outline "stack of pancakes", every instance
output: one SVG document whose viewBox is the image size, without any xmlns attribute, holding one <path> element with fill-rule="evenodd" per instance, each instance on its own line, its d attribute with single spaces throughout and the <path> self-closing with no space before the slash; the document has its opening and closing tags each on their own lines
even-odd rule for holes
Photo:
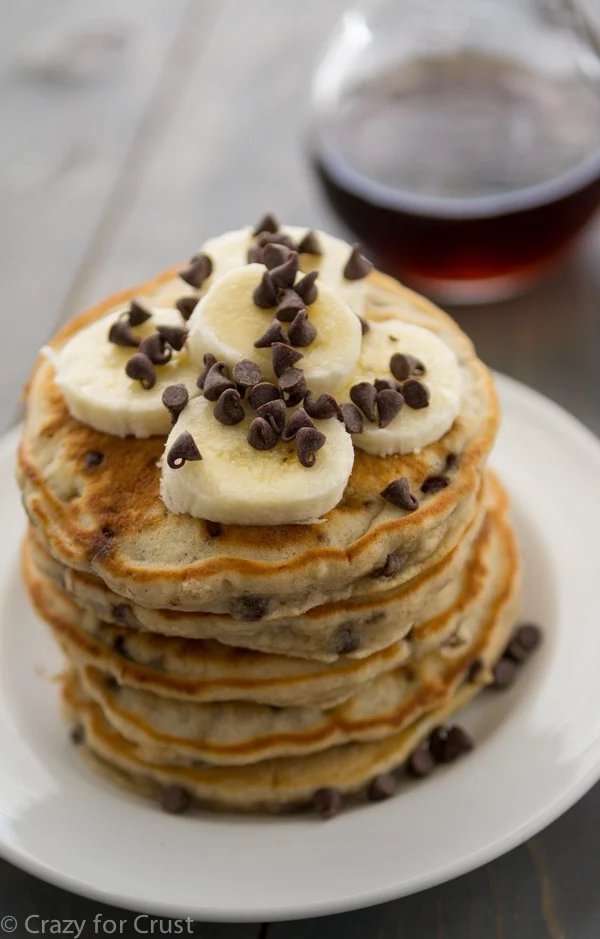
<svg viewBox="0 0 600 939">
<path fill-rule="evenodd" d="M 19 479 L 30 526 L 23 550 L 23 573 L 35 608 L 51 627 L 70 663 L 62 685 L 65 710 L 85 750 L 118 779 L 155 794 L 177 791 L 205 805 L 234 809 L 281 808 L 306 804 L 322 789 L 354 794 L 403 764 L 428 733 L 488 683 L 511 635 L 518 596 L 518 558 L 503 489 L 484 465 L 497 429 L 498 409 L 491 376 L 455 323 L 421 298 L 377 272 L 368 277 L 367 319 L 393 315 L 432 330 L 455 351 L 463 377 L 462 411 L 448 433 L 418 453 L 380 458 L 356 449 L 354 467 L 342 501 L 316 524 L 264 527 L 223 525 L 169 512 L 159 497 L 160 462 L 165 438 L 123 439 L 96 431 L 70 417 L 47 356 L 39 359 L 27 392 L 27 414 L 19 456 Z M 170 271 L 159 279 L 113 298 L 70 323 L 51 344 L 57 349 L 80 328 L 134 297 L 162 298 L 174 275 Z M 398 477 L 406 478 L 420 505 L 409 513 L 381 499 L 381 491 Z"/>
</svg>

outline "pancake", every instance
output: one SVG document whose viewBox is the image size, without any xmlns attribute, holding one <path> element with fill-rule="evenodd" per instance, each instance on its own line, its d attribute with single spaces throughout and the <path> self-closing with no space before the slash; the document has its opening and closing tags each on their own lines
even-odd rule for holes
<svg viewBox="0 0 600 939">
<path fill-rule="evenodd" d="M 264 620 L 296 615 L 331 600 L 385 590 L 411 579 L 442 545 L 446 554 L 462 539 L 475 511 L 481 466 L 493 442 L 499 414 L 491 375 L 475 354 L 470 342 L 451 319 L 429 303 L 378 272 L 369 277 L 367 316 L 376 320 L 392 310 L 405 321 L 429 327 L 456 352 L 464 382 L 463 407 L 453 426 L 440 440 L 417 453 L 382 459 L 357 450 L 353 471 L 341 502 L 319 524 L 275 526 L 208 526 L 202 519 L 169 513 L 159 498 L 159 459 L 163 451 L 164 438 L 123 439 L 97 432 L 71 418 L 55 381 L 53 365 L 41 355 L 28 388 L 26 417 L 19 455 L 19 479 L 27 514 L 52 555 L 67 567 L 99 576 L 113 592 L 144 607 L 224 613 L 242 620 Z M 156 280 L 113 297 L 72 321 L 51 343 L 56 350 L 79 329 L 137 295 L 149 299 L 174 277 L 171 271 Z M 419 509 L 409 514 L 380 499 L 381 490 L 400 475 L 408 478 L 411 490 L 419 494 Z M 450 485 L 437 493 L 424 494 L 419 491 L 426 477 L 447 474 Z M 389 583 L 376 577 L 390 555 L 401 562 Z M 105 455 L 100 467 L 86 467 L 83 457 L 92 449 Z"/>
</svg>

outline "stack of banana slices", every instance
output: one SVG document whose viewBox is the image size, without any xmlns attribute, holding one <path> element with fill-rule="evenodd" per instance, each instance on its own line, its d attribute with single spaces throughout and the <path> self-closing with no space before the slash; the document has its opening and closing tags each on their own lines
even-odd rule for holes
<svg viewBox="0 0 600 939">
<path fill-rule="evenodd" d="M 407 767 L 417 777 L 469 750 L 472 740 L 449 717 L 487 684 L 509 684 L 518 661 L 538 640 L 530 628 L 513 633 L 518 604 L 519 563 L 503 490 L 485 464 L 497 429 L 498 409 L 491 376 L 456 323 L 428 302 L 372 268 L 358 247 L 316 231 L 281 225 L 268 214 L 255 226 L 210 239 L 187 265 L 109 299 L 73 320 L 41 351 L 28 390 L 18 476 L 30 525 L 23 549 L 23 570 L 30 597 L 67 656 L 61 696 L 74 740 L 96 768 L 178 813 L 195 805 L 233 810 L 280 810 L 313 804 L 325 818 L 353 798 L 383 799 L 394 792 Z"/>
</svg>

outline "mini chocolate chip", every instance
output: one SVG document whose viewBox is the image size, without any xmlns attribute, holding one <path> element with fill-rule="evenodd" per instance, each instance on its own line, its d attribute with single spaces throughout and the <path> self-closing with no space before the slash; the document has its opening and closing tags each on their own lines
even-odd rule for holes
<svg viewBox="0 0 600 939">
<path fill-rule="evenodd" d="M 291 367 L 286 369 L 279 378 L 279 387 L 285 402 L 288 407 L 294 406 L 302 401 L 307 390 L 306 380 L 303 371 L 299 369 Z"/>
<path fill-rule="evenodd" d="M 376 418 L 376 403 L 377 393 L 373 384 L 363 381 L 352 386 L 350 390 L 350 396 L 351 400 L 362 412 L 370 422 L 375 422 Z"/>
<path fill-rule="evenodd" d="M 295 285 L 294 289 L 306 306 L 310 305 L 315 302 L 318 296 L 318 289 L 316 283 L 319 271 L 315 270 L 308 273 L 299 281 Z"/>
<path fill-rule="evenodd" d="M 101 527 L 101 532 L 103 536 L 107 538 L 111 538 L 115 536 L 115 532 L 110 526 L 106 525 L 105 525 Z"/>
<path fill-rule="evenodd" d="M 244 418 L 245 414 L 240 395 L 236 389 L 232 388 L 227 388 L 218 398 L 214 411 L 215 418 L 221 423 L 228 426 L 232 426 L 241 422 Z"/>
<path fill-rule="evenodd" d="M 113 650 L 118 654 L 125 658 L 129 658 L 129 656 L 126 647 L 126 641 L 124 635 L 119 635 L 114 638 L 113 645 Z"/>
<path fill-rule="evenodd" d="M 304 302 L 293 288 L 286 288 L 283 292 L 276 310 L 276 318 L 283 322 L 292 322 L 298 312 L 306 309 Z"/>
<path fill-rule="evenodd" d="M 163 392 L 162 397 L 162 404 L 169 410 L 173 425 L 176 421 L 178 416 L 187 405 L 189 398 L 187 387 L 180 383 L 167 386 Z"/>
<path fill-rule="evenodd" d="M 376 398 L 377 409 L 379 418 L 378 425 L 381 429 L 387 426 L 395 418 L 400 411 L 404 403 L 404 399 L 402 394 L 395 390 L 389 389 L 385 389 L 378 392 Z"/>
<path fill-rule="evenodd" d="M 152 315 L 152 310 L 142 302 L 139 300 L 135 299 L 130 302 L 128 314 L 128 322 L 131 327 L 137 327 L 150 319 Z"/>
<path fill-rule="evenodd" d="M 284 344 L 288 344 L 288 338 L 280 322 L 276 319 L 274 319 L 267 328 L 260 338 L 254 342 L 254 347 L 259 348 L 266 348 L 271 346 L 275 343 Z"/>
<path fill-rule="evenodd" d="M 257 244 L 260 248 L 264 248 L 268 244 L 276 244 L 283 245 L 291 250 L 295 250 L 295 246 L 292 239 L 287 235 L 281 232 L 262 231 L 256 236 Z"/>
<path fill-rule="evenodd" d="M 477 677 L 482 670 L 484 666 L 482 660 L 478 658 L 470 663 L 467 673 L 466 679 L 468 682 L 472 682 L 476 681 Z"/>
<path fill-rule="evenodd" d="M 109 342 L 122 347 L 138 347 L 140 340 L 133 335 L 129 323 L 123 319 L 117 319 L 111 326 L 109 330 L 108 337 Z"/>
<path fill-rule="evenodd" d="M 500 690 L 507 688 L 512 684 L 516 674 L 516 667 L 515 663 L 506 657 L 501 657 L 492 670 L 493 680 L 493 687 Z"/>
<path fill-rule="evenodd" d="M 420 409 L 429 406 L 430 396 L 428 388 L 416 379 L 411 378 L 404 382 L 402 386 L 402 391 L 406 404 L 413 409 Z"/>
<path fill-rule="evenodd" d="M 103 462 L 104 458 L 104 454 L 99 451 L 92 450 L 87 452 L 84 456 L 84 463 L 87 468 L 94 468 L 98 466 Z"/>
<path fill-rule="evenodd" d="M 210 275 L 213 269 L 212 259 L 202 252 L 193 256 L 188 264 L 183 270 L 179 272 L 179 277 L 191 286 L 198 289 Z"/>
<path fill-rule="evenodd" d="M 314 230 L 308 230 L 298 244 L 298 252 L 304 254 L 322 255 L 322 251 L 319 240 Z"/>
<path fill-rule="evenodd" d="M 167 463 L 170 468 L 175 469 L 181 468 L 187 461 L 197 461 L 202 459 L 201 455 L 191 434 L 187 430 L 176 438 L 167 455 Z"/>
<path fill-rule="evenodd" d="M 305 347 L 311 344 L 317 336 L 317 331 L 315 326 L 308 320 L 308 311 L 305 309 L 299 311 L 289 327 L 288 332 L 288 339 L 291 344 L 296 347 Z"/>
<path fill-rule="evenodd" d="M 228 366 L 223 361 L 216 361 L 209 369 L 203 383 L 203 391 L 204 397 L 211 401 L 216 401 L 225 390 L 233 388 L 233 384 L 230 379 Z"/>
<path fill-rule="evenodd" d="M 283 433 L 285 425 L 286 406 L 282 399 L 278 398 L 267 402 L 256 409 L 258 416 L 264 418 L 272 427 L 275 432 L 279 435 Z"/>
<path fill-rule="evenodd" d="M 425 372 L 425 366 L 416 358 L 410 354 L 395 353 L 390 360 L 390 371 L 395 378 L 400 381 L 404 381 L 412 375 L 423 375 Z"/>
<path fill-rule="evenodd" d="M 285 261 L 269 271 L 271 281 L 277 288 L 289 288 L 293 286 L 298 270 L 298 252 L 291 251 Z"/>
<path fill-rule="evenodd" d="M 304 409 L 309 416 L 317 420 L 324 420 L 334 417 L 342 421 L 342 414 L 341 409 L 333 396 L 328 393 L 323 393 L 315 400 L 313 393 L 309 390 L 306 394 L 304 400 Z"/>
<path fill-rule="evenodd" d="M 401 477 L 390 482 L 380 494 L 385 500 L 398 507 L 410 512 L 414 511 L 418 506 L 418 500 L 410 493 L 409 483 L 407 477 Z"/>
<path fill-rule="evenodd" d="M 542 633 L 540 627 L 532 623 L 525 623 L 518 627 L 514 637 L 527 652 L 533 651 L 541 642 L 542 638 Z"/>
<path fill-rule="evenodd" d="M 375 572 L 376 576 L 385 577 L 392 577 L 398 574 L 404 567 L 406 563 L 406 556 L 403 554 L 392 552 L 387 557 L 384 565 Z"/>
<path fill-rule="evenodd" d="M 162 792 L 161 801 L 162 810 L 171 814 L 182 814 L 188 811 L 191 806 L 191 797 L 187 790 L 180 785 L 172 784 L 165 787 Z"/>
<path fill-rule="evenodd" d="M 362 317 L 358 316 L 360 323 L 361 328 L 361 332 L 363 336 L 367 334 L 370 330 L 370 326 L 367 320 Z"/>
<path fill-rule="evenodd" d="M 198 298 L 193 296 L 184 296 L 175 301 L 175 306 L 185 321 L 189 320 L 198 302 Z"/>
<path fill-rule="evenodd" d="M 206 378 L 210 369 L 217 361 L 215 356 L 210 353 L 206 353 L 203 357 L 204 367 L 203 371 L 199 375 L 196 383 L 198 388 L 203 389 Z"/>
<path fill-rule="evenodd" d="M 121 603 L 123 604 L 115 604 L 111 606 L 111 616 L 114 621 L 127 625 L 131 625 L 131 620 L 130 616 L 131 612 L 131 607 L 127 604 Z"/>
<path fill-rule="evenodd" d="M 361 433 L 363 430 L 363 420 L 362 415 L 358 407 L 353 403 L 348 402 L 341 404 L 340 407 L 344 423 L 347 431 L 351 434 Z"/>
<path fill-rule="evenodd" d="M 424 741 L 415 749 L 409 758 L 407 764 L 407 771 L 409 775 L 415 778 L 420 778 L 425 777 L 431 774 L 435 768 L 435 762 L 430 750 L 428 742 Z"/>
<path fill-rule="evenodd" d="M 220 523 L 209 520 L 204 520 L 205 527 L 208 535 L 213 538 L 222 536 L 222 527 Z"/>
<path fill-rule="evenodd" d="M 333 637 L 333 651 L 340 655 L 349 654 L 358 650 L 360 646 L 360 639 L 351 626 L 342 624 L 335 631 Z"/>
<path fill-rule="evenodd" d="M 265 614 L 268 607 L 268 599 L 257 595 L 247 594 L 232 598 L 228 608 L 232 616 L 236 619 L 244 621 L 259 621 Z"/>
<path fill-rule="evenodd" d="M 242 398 L 244 397 L 246 390 L 261 382 L 263 378 L 260 367 L 250 360 L 242 360 L 233 366 L 232 373 L 233 380 Z"/>
<path fill-rule="evenodd" d="M 85 739 L 85 733 L 84 729 L 82 725 L 76 725 L 71 729 L 70 736 L 71 741 L 74 745 L 78 746 L 84 743 Z"/>
<path fill-rule="evenodd" d="M 287 260 L 290 254 L 290 249 L 284 245 L 270 242 L 262 248 L 262 260 L 269 271 L 280 266 Z"/>
<path fill-rule="evenodd" d="M 395 794 L 397 786 L 397 782 L 392 773 L 383 773 L 375 776 L 368 788 L 367 794 L 369 801 L 381 801 L 389 798 Z"/>
<path fill-rule="evenodd" d="M 433 494 L 438 492 L 447 487 L 450 481 L 446 476 L 431 476 L 426 478 L 421 487 L 421 492 L 428 494 Z"/>
<path fill-rule="evenodd" d="M 247 438 L 248 443 L 255 449 L 260 450 L 267 450 L 273 448 L 277 443 L 279 436 L 270 423 L 264 418 L 258 416 L 252 420 L 248 431 Z"/>
<path fill-rule="evenodd" d="M 253 292 L 253 303 L 260 308 L 265 309 L 275 306 L 277 302 L 277 290 L 271 278 L 271 272 L 265 271 L 263 274 L 260 282 Z"/>
<path fill-rule="evenodd" d="M 154 367 L 148 356 L 142 353 L 136 353 L 127 362 L 125 368 L 126 373 L 129 378 L 140 381 L 143 388 L 147 390 L 153 387 L 156 381 L 156 377 Z"/>
<path fill-rule="evenodd" d="M 343 271 L 344 278 L 348 280 L 358 280 L 367 276 L 373 269 L 373 264 L 365 257 L 361 254 L 361 244 L 355 243 L 352 247 L 351 252 L 345 265 Z"/>
<path fill-rule="evenodd" d="M 303 357 L 303 354 L 297 351 L 290 346 L 279 341 L 275 341 L 272 347 L 272 359 L 273 369 L 277 378 L 281 377 L 286 370 L 291 367 Z M 274 321 L 281 330 L 281 325 L 275 321 Z"/>
<path fill-rule="evenodd" d="M 374 386 L 377 392 L 387 390 L 400 391 L 400 386 L 395 380 L 391 379 L 384 379 L 378 378 L 374 380 Z"/>
<path fill-rule="evenodd" d="M 458 459 L 456 455 L 452 453 L 449 453 L 446 458 L 444 467 L 445 471 L 449 471 L 455 468 L 458 462 Z"/>
<path fill-rule="evenodd" d="M 525 661 L 528 656 L 528 651 L 521 645 L 516 637 L 510 640 L 504 651 L 504 656 L 516 663 L 519 664 Z"/>
<path fill-rule="evenodd" d="M 256 236 L 264 232 L 276 233 L 279 228 L 279 224 L 274 215 L 270 213 L 266 213 L 257 224 L 252 234 Z"/>
<path fill-rule="evenodd" d="M 266 381 L 262 381 L 251 388 L 248 394 L 248 400 L 252 408 L 256 411 L 262 405 L 268 402 L 281 398 L 281 394 L 278 388 L 273 384 Z"/>
<path fill-rule="evenodd" d="M 429 739 L 430 750 L 436 762 L 442 764 L 451 762 L 464 753 L 471 751 L 475 747 L 472 738 L 463 728 L 457 725 L 447 727 L 437 726 L 431 733 Z"/>
<path fill-rule="evenodd" d="M 175 351 L 181 351 L 188 337 L 188 333 L 186 329 L 182 327 L 158 324 L 157 327 L 158 332 Z"/>
<path fill-rule="evenodd" d="M 154 365 L 164 365 L 172 358 L 172 350 L 165 338 L 157 331 L 152 333 L 140 342 L 139 347 L 139 351 L 147 356 Z"/>
<path fill-rule="evenodd" d="M 292 415 L 282 433 L 282 441 L 288 442 L 295 438 L 299 430 L 304 427 L 315 428 L 315 425 L 303 407 L 299 407 Z"/>
<path fill-rule="evenodd" d="M 319 789 L 314 793 L 313 800 L 313 805 L 315 810 L 321 819 L 326 820 L 331 818 L 338 814 L 342 807 L 342 795 L 339 789 L 332 787 L 324 787 Z"/>
<path fill-rule="evenodd" d="M 118 681 L 115 676 L 111 675 L 104 675 L 104 683 L 105 687 L 112 691 L 120 690 L 120 686 Z"/>
</svg>

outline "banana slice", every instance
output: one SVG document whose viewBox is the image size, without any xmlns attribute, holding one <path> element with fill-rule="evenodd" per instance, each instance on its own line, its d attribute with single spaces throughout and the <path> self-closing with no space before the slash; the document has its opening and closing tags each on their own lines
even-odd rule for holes
<svg viewBox="0 0 600 939">
<path fill-rule="evenodd" d="M 224 524 L 269 525 L 313 522 L 340 502 L 352 469 L 354 454 L 351 438 L 341 423 L 334 418 L 314 423 L 327 439 L 317 454 L 315 465 L 309 468 L 302 466 L 297 457 L 295 443 L 279 442 L 270 450 L 254 450 L 246 440 L 250 423 L 255 414 L 245 405 L 246 416 L 240 423 L 230 426 L 219 423 L 213 413 L 215 405 L 200 396 L 190 402 L 180 415 L 168 438 L 162 463 L 161 495 L 167 507 L 175 513 L 184 513 Z M 186 462 L 180 468 L 170 468 L 165 457 L 183 432 L 190 433 L 203 459 Z"/>
<path fill-rule="evenodd" d="M 393 319 L 369 323 L 370 329 L 363 338 L 361 355 L 353 376 L 333 393 L 339 402 L 350 400 L 350 387 L 362 381 L 372 382 L 376 379 L 392 379 L 390 360 L 395 353 L 411 354 L 425 366 L 425 373 L 417 378 L 427 387 L 430 394 L 429 406 L 413 410 L 407 403 L 384 429 L 364 418 L 362 433 L 353 435 L 354 444 L 368 453 L 380 456 L 409 453 L 418 451 L 442 437 L 451 427 L 460 410 L 461 403 L 462 377 L 457 359 L 453 351 L 433 332 L 422 327 Z"/>
<path fill-rule="evenodd" d="M 264 310 L 254 304 L 253 293 L 266 270 L 262 264 L 250 264 L 232 270 L 216 281 L 195 309 L 189 322 L 190 331 L 189 340 L 190 355 L 200 368 L 205 353 L 210 353 L 231 365 L 243 359 L 250 359 L 258 364 L 266 378 L 274 377 L 271 348 L 256 348 L 254 344 L 263 334 L 275 316 L 274 308 Z M 354 369 L 359 357 L 362 337 L 360 322 L 347 305 L 330 288 L 318 283 L 318 298 L 308 307 L 310 321 L 317 331 L 316 337 L 309 345 L 299 349 L 303 356 L 296 366 L 304 371 L 308 387 L 317 393 L 328 390 L 343 381 Z"/>
<path fill-rule="evenodd" d="M 108 340 L 109 329 L 119 318 L 123 310 L 117 310 L 90 325 L 73 336 L 54 357 L 55 379 L 65 398 L 70 414 L 80 421 L 100 431 L 119 436 L 133 435 L 140 438 L 169 432 L 171 425 L 170 415 L 161 400 L 164 389 L 170 384 L 181 383 L 185 385 L 190 397 L 200 394 L 196 382 L 199 370 L 188 354 L 186 346 L 180 351 L 174 351 L 169 363 L 155 366 L 156 383 L 151 389 L 145 389 L 139 381 L 130 379 L 124 370 L 127 362 L 137 348 L 117 345 Z M 149 320 L 133 329 L 133 335 L 141 340 L 155 331 L 157 326 L 183 327 L 185 323 L 178 311 L 170 309 L 154 309 Z"/>
</svg>

